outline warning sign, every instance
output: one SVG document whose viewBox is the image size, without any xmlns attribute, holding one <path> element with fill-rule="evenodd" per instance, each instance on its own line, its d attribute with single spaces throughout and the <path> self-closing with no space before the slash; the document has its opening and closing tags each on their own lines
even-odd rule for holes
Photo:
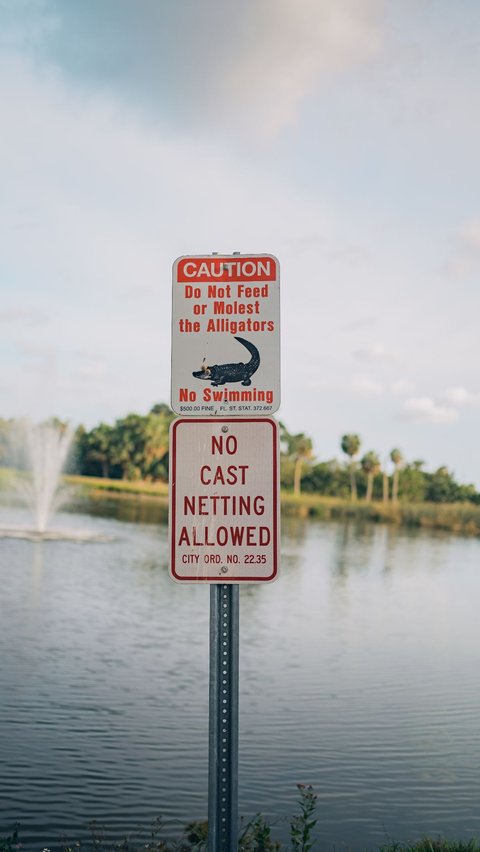
<svg viewBox="0 0 480 852">
<path fill-rule="evenodd" d="M 279 263 L 273 255 L 238 255 L 182 256 L 173 265 L 172 329 L 172 371 L 171 406 L 176 413 L 187 416 L 264 416 L 278 410 L 280 404 Z"/>
<path fill-rule="evenodd" d="M 216 418 L 191 419 L 179 418 L 172 423 L 170 434 L 170 575 L 177 581 L 225 583 L 252 582 L 267 582 L 275 579 L 278 569 L 279 523 L 278 429 L 276 421 L 268 418 L 250 419 Z"/>
</svg>

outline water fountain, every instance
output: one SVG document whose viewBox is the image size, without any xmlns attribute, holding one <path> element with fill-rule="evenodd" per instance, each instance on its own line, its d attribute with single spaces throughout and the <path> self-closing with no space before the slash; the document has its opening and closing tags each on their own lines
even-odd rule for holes
<svg viewBox="0 0 480 852">
<path fill-rule="evenodd" d="M 73 433 L 69 427 L 58 426 L 53 423 L 48 422 L 36 425 L 28 424 L 26 428 L 28 453 L 30 463 L 31 477 L 24 485 L 24 492 L 33 513 L 35 523 L 34 530 L 41 535 L 46 532 L 49 519 L 60 504 L 62 493 L 60 486 L 60 477 L 72 443 Z"/>
<path fill-rule="evenodd" d="M 73 439 L 73 432 L 71 428 L 55 421 L 48 421 L 43 423 L 35 424 L 28 422 L 22 424 L 20 442 L 23 446 L 24 466 L 28 469 L 17 474 L 15 481 L 15 492 L 29 508 L 32 514 L 33 526 L 6 527 L 0 526 L 0 537 L 29 539 L 35 541 L 65 539 L 79 541 L 104 540 L 104 536 L 98 536 L 82 531 L 50 528 L 50 521 L 68 496 L 68 492 L 61 482 L 61 475 L 68 458 Z M 17 444 L 20 437 L 17 433 Z"/>
</svg>

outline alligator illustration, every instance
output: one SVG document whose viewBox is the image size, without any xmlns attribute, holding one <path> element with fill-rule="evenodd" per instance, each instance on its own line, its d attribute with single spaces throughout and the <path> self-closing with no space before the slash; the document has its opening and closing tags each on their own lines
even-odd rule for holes
<svg viewBox="0 0 480 852">
<path fill-rule="evenodd" d="M 204 380 L 209 380 L 213 386 L 223 385 L 228 382 L 240 382 L 246 386 L 251 384 L 251 377 L 256 371 L 260 364 L 260 355 L 258 350 L 254 344 L 241 337 L 235 337 L 235 339 L 248 349 L 252 357 L 248 363 L 235 363 L 219 364 L 210 366 L 202 365 L 202 369 L 191 374 L 196 378 Z"/>
</svg>

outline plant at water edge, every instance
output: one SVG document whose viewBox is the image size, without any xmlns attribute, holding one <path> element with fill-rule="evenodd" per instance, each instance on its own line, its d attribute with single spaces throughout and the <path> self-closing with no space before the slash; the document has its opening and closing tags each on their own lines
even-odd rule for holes
<svg viewBox="0 0 480 852">
<path fill-rule="evenodd" d="M 0 852 L 12 852 L 21 848 L 21 843 L 19 842 L 18 829 L 18 825 L 16 825 L 13 830 L 11 834 L 6 837 L 0 837 Z"/>
<path fill-rule="evenodd" d="M 299 803 L 300 807 L 300 815 L 294 816 L 291 821 L 290 830 L 291 847 L 294 852 L 307 852 L 312 848 L 314 841 L 312 837 L 312 833 L 318 820 L 313 818 L 315 811 L 318 798 L 311 785 L 297 784 L 300 795 Z"/>
<path fill-rule="evenodd" d="M 251 819 L 240 833 L 238 847 L 239 852 L 276 852 L 281 849 L 281 844 L 277 841 L 273 841 L 271 837 L 271 827 L 266 821 L 262 814 L 258 814 Z"/>
<path fill-rule="evenodd" d="M 405 843 L 389 842 L 387 845 L 380 847 L 379 852 L 480 852 L 480 842 L 475 839 L 471 839 L 467 841 L 448 840 L 443 838 L 438 838 L 434 839 L 427 836 L 418 841 L 413 843 Z"/>
<path fill-rule="evenodd" d="M 68 842 L 65 836 L 62 837 L 61 852 L 79 852 L 90 849 L 94 852 L 201 852 L 206 849 L 208 837 L 208 826 L 206 821 L 196 821 L 189 823 L 183 828 L 181 837 L 170 841 L 160 835 L 165 834 L 165 824 L 159 816 L 152 823 L 147 837 L 143 841 L 139 838 L 133 839 L 127 835 L 119 841 L 107 840 L 103 828 L 94 820 L 88 826 L 90 833 L 90 841 L 77 841 L 72 844 Z"/>
</svg>

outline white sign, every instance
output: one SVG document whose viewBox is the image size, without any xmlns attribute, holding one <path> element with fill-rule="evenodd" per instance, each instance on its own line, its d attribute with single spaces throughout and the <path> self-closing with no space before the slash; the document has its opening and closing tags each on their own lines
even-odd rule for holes
<svg viewBox="0 0 480 852">
<path fill-rule="evenodd" d="M 279 500 L 278 425 L 271 418 L 245 419 L 223 418 L 179 419 L 170 424 L 170 575 L 176 581 L 217 583 L 266 582 L 274 580 L 277 575 L 279 550 Z"/>
<path fill-rule="evenodd" d="M 176 260 L 173 267 L 172 328 L 172 367 L 171 406 L 176 413 L 187 416 L 265 416 L 278 410 L 280 404 L 279 263 L 273 255 L 237 255 L 186 256 Z"/>
</svg>

